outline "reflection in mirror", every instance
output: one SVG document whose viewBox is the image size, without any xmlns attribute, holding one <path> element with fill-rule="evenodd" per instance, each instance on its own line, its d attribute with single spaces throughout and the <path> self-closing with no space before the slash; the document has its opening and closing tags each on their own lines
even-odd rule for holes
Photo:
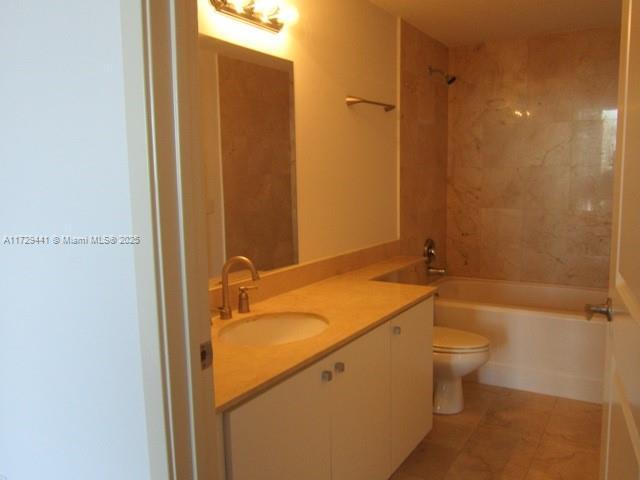
<svg viewBox="0 0 640 480">
<path fill-rule="evenodd" d="M 238 47 L 216 42 L 219 142 L 219 165 L 207 169 L 209 176 L 217 171 L 221 177 L 221 191 L 224 208 L 218 223 L 222 230 L 219 234 L 223 250 L 222 255 L 213 251 L 213 257 L 219 257 L 219 262 L 236 255 L 249 256 L 260 270 L 268 270 L 293 264 L 298 262 L 294 142 L 293 85 L 293 68 L 290 62 Z M 211 276 L 218 276 L 220 270 L 210 262 Z M 217 243 L 210 239 L 210 251 Z M 210 235 L 215 235 L 215 229 L 210 226 Z M 205 130 L 203 136 L 216 134 Z M 201 62 L 211 58 L 201 56 Z"/>
</svg>

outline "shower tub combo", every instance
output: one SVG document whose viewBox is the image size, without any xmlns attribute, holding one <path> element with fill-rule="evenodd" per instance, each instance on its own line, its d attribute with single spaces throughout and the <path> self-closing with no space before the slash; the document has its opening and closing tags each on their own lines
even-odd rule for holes
<svg viewBox="0 0 640 480">
<path fill-rule="evenodd" d="M 377 280 L 394 282 L 438 285 L 438 292 L 435 307 L 435 325 L 473 332 L 489 338 L 491 344 L 489 361 L 470 376 L 482 383 L 593 402 L 601 402 L 603 389 L 606 321 L 596 318 L 587 322 L 584 312 L 585 303 L 600 304 L 607 295 L 607 290 L 542 284 L 428 275 L 423 261 L 412 266 L 386 275 Z"/>
</svg>

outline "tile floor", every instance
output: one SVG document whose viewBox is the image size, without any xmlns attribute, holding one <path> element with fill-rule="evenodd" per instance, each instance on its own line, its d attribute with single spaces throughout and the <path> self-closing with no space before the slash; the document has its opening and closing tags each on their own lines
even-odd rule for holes
<svg viewBox="0 0 640 480">
<path fill-rule="evenodd" d="M 452 416 L 434 416 L 433 430 L 393 475 L 391 480 L 597 480 L 599 472 L 599 448 L 602 409 L 600 405 L 473 383 L 465 383 L 465 410 L 460 414 Z"/>
</svg>

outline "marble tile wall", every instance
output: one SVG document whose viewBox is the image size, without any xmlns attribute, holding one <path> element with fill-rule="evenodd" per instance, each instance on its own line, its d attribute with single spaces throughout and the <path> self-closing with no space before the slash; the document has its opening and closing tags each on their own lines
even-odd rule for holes
<svg viewBox="0 0 640 480">
<path fill-rule="evenodd" d="M 406 254 L 421 255 L 425 238 L 432 237 L 436 242 L 439 258 L 437 263 L 444 265 L 446 257 L 446 179 L 447 161 L 448 93 L 446 84 L 441 77 L 429 77 L 428 66 L 447 71 L 449 51 L 446 47 L 404 21 L 401 27 L 401 83 L 400 156 L 400 230 Z"/>
<path fill-rule="evenodd" d="M 609 264 L 613 170 L 615 146 L 619 34 L 617 30 L 596 29 L 520 40 L 487 43 L 450 49 L 449 68 L 459 79 L 449 90 L 449 132 L 447 184 L 447 262 L 450 273 L 455 275 L 596 287 L 607 286 Z"/>
</svg>

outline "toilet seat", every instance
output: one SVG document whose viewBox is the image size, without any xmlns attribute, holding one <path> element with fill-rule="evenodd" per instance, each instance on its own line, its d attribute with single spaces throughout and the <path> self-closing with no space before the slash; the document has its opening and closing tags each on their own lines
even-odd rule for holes
<svg viewBox="0 0 640 480">
<path fill-rule="evenodd" d="M 487 338 L 477 334 L 460 330 L 444 327 L 434 326 L 433 335 L 433 352 L 440 353 L 461 354 L 483 352 L 488 350 L 490 342 Z"/>
</svg>

